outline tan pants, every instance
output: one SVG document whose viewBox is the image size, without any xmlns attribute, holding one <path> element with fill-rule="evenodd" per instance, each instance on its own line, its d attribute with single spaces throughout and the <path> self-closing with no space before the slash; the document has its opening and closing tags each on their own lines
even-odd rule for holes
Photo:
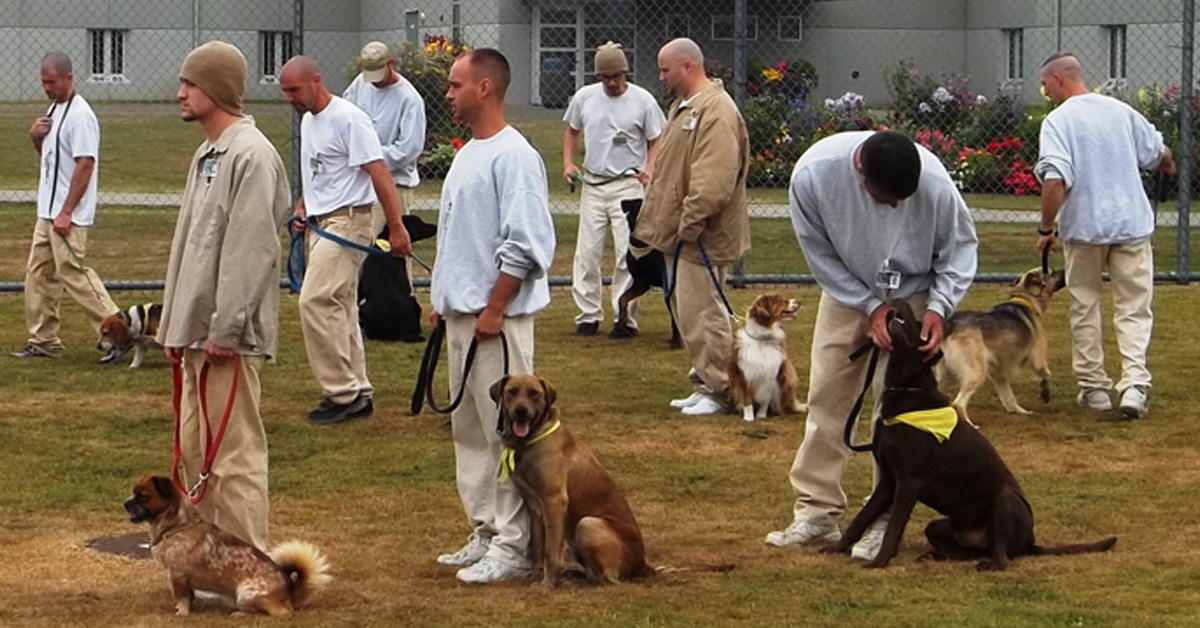
<svg viewBox="0 0 1200 628">
<path fill-rule="evenodd" d="M 268 457 L 266 437 L 259 409 L 261 390 L 259 374 L 265 359 L 260 356 L 242 356 L 237 373 L 237 389 L 232 412 L 212 466 L 206 494 L 196 507 L 204 518 L 263 551 L 268 551 Z M 181 448 L 180 470 L 183 483 L 190 490 L 196 483 L 207 452 L 200 401 L 199 378 L 206 357 L 203 350 L 185 349 L 183 360 L 184 373 L 181 406 L 180 438 Z M 233 362 L 210 365 L 207 381 L 208 426 L 215 441 L 234 375 Z"/>
<path fill-rule="evenodd" d="M 1110 389 L 1114 385 L 1105 370 L 1102 337 L 1101 304 L 1103 267 L 1108 267 L 1114 304 L 1113 324 L 1122 361 L 1122 374 L 1115 390 L 1122 391 L 1131 386 L 1151 386 L 1151 375 L 1147 367 L 1147 358 L 1153 325 L 1152 299 L 1153 295 L 1153 254 L 1150 240 L 1132 244 L 1094 245 L 1065 243 L 1066 280 L 1071 296 L 1070 321 L 1073 339 L 1073 366 L 1078 385 L 1082 388 Z"/>
<path fill-rule="evenodd" d="M 61 354 L 63 347 L 60 337 L 59 303 L 64 290 L 83 308 L 94 331 L 98 334 L 102 319 L 119 311 L 100 279 L 92 269 L 84 265 L 88 228 L 73 225 L 65 239 L 52 231 L 52 221 L 39 219 L 34 230 L 25 279 L 26 324 L 30 335 L 27 343 L 53 355 Z"/>
<path fill-rule="evenodd" d="M 619 298 L 633 283 L 626 261 L 629 239 L 628 221 L 621 207 L 621 200 L 644 198 L 644 186 L 635 178 L 629 177 L 600 186 L 583 185 L 580 205 L 578 229 L 572 280 L 573 298 L 580 312 L 575 318 L 575 324 L 602 322 L 604 317 L 602 303 L 603 291 L 601 262 L 608 233 L 611 229 L 615 263 L 612 277 L 611 300 L 614 322 L 619 315 Z M 638 328 L 638 301 L 634 300 L 629 306 L 629 327 Z"/>
<path fill-rule="evenodd" d="M 365 254 L 320 236 L 310 229 L 308 233 L 308 263 L 299 300 L 300 317 L 309 365 L 325 397 L 337 403 L 350 403 L 360 394 L 371 397 L 373 389 L 367 377 L 366 359 L 358 318 L 357 294 L 360 270 Z M 318 220 L 321 229 L 356 243 L 367 245 L 371 240 L 369 207 L 343 209 Z"/>
<path fill-rule="evenodd" d="M 727 371 L 727 363 L 732 344 L 732 331 L 729 314 L 706 267 L 681 257 L 676 265 L 672 254 L 665 256 L 668 271 L 675 269 L 672 309 L 684 344 L 692 364 L 688 377 L 697 390 L 731 403 Z M 724 284 L 727 268 L 718 266 L 713 268 L 719 283 Z"/>
<path fill-rule="evenodd" d="M 797 495 L 793 516 L 798 520 L 836 519 L 847 507 L 847 498 L 841 486 L 841 480 L 852 452 L 844 444 L 844 430 L 847 419 L 862 388 L 869 361 L 869 353 L 853 362 L 848 359 L 852 353 L 870 340 L 868 316 L 861 311 L 842 304 L 823 292 L 819 302 L 813 334 L 805 437 L 796 455 L 789 479 Z M 881 352 L 872 386 L 875 411 L 870 420 L 872 431 L 878 410 L 889 353 Z M 923 316 L 928 295 L 921 293 L 907 300 L 918 316 Z M 865 440 L 860 430 L 856 437 Z"/>
<path fill-rule="evenodd" d="M 490 386 L 504 375 L 502 344 L 496 339 L 479 344 L 472 369 L 467 376 L 467 388 L 460 406 L 452 413 L 452 432 L 455 450 L 457 487 L 469 522 L 476 534 L 491 541 L 488 553 L 507 565 L 528 566 L 529 520 L 527 511 L 514 482 L 499 482 L 500 459 L 503 448 L 497 428 L 499 418 L 497 404 L 490 397 Z M 503 330 L 506 336 L 510 375 L 533 373 L 534 347 L 534 317 L 504 318 Z M 462 385 L 465 358 L 474 334 L 476 315 L 448 315 L 446 319 L 451 395 L 456 394 Z"/>
</svg>

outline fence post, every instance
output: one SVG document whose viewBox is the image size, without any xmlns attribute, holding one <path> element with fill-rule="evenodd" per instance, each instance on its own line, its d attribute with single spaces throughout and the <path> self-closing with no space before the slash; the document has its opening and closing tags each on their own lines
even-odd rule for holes
<svg viewBox="0 0 1200 628">
<path fill-rule="evenodd" d="M 1193 100 L 1193 64 L 1195 0 L 1183 0 L 1182 61 L 1181 91 L 1180 102 L 1184 104 L 1180 109 L 1180 153 L 1178 163 L 1180 194 L 1179 198 L 1177 234 L 1177 281 L 1181 284 L 1186 284 L 1190 281 L 1189 262 L 1189 221 L 1192 169 L 1194 160 L 1193 139 L 1193 113 L 1191 104 Z"/>
<path fill-rule="evenodd" d="M 302 194 L 301 133 L 300 128 L 301 114 L 293 110 L 291 116 L 292 139 L 291 144 L 292 168 L 292 202 L 294 207 L 297 200 Z M 294 0 L 293 43 L 293 55 L 304 55 L 304 16 L 305 0 Z"/>
<path fill-rule="evenodd" d="M 734 60 L 734 88 L 733 92 L 735 103 L 740 111 L 744 114 L 746 102 L 747 65 L 746 50 L 747 20 L 747 0 L 734 0 L 734 21 L 735 37 Z M 730 281 L 735 288 L 741 288 L 745 286 L 745 274 L 744 259 L 739 259 L 731 271 Z"/>
<path fill-rule="evenodd" d="M 1057 0 L 1055 10 L 1055 53 L 1062 52 L 1062 30 L 1063 26 L 1062 17 L 1062 0 Z"/>
<path fill-rule="evenodd" d="M 193 0 L 192 23 L 192 49 L 197 48 L 200 44 L 200 30 L 201 20 L 200 16 L 201 0 Z"/>
</svg>

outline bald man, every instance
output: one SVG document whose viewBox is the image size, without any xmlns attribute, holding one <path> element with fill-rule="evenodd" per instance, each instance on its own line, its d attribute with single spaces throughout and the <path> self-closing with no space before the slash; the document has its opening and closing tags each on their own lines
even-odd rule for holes
<svg viewBox="0 0 1200 628">
<path fill-rule="evenodd" d="M 1156 220 L 1143 187 L 1139 170 L 1153 170 L 1174 175 L 1176 167 L 1161 135 L 1143 115 L 1119 100 L 1091 92 L 1085 83 L 1082 66 L 1074 55 L 1061 53 L 1048 58 L 1039 75 L 1046 95 L 1057 107 L 1046 117 L 1041 130 L 1039 159 L 1034 172 L 1043 183 L 1042 214 L 1037 245 L 1039 252 L 1055 245 L 1054 225 L 1057 220 L 1066 262 L 1066 284 L 1071 296 L 1070 322 L 1073 339 L 1073 368 L 1080 390 L 1077 399 L 1080 406 L 1097 411 L 1111 411 L 1113 381 L 1106 373 L 1101 334 L 1102 271 L 1108 267 L 1113 295 L 1113 323 L 1122 360 L 1122 377 L 1116 384 L 1120 411 L 1129 418 L 1146 417 L 1151 376 L 1146 363 L 1152 331 L 1153 256 L 1151 242 Z"/>
<path fill-rule="evenodd" d="M 330 234 L 365 247 L 373 241 L 371 207 L 378 199 L 387 221 L 392 255 L 410 256 L 412 246 L 401 219 L 403 209 L 369 117 L 354 105 L 328 92 L 314 60 L 300 55 L 288 61 L 280 74 L 280 86 L 288 103 L 303 116 L 301 123 L 301 163 L 303 192 L 294 209 L 293 231 L 304 231 L 307 222 Z M 322 398 L 307 418 L 314 425 L 329 425 L 348 419 L 369 417 L 373 412 L 373 388 L 368 380 L 362 336 L 359 328 L 357 299 L 359 272 L 365 253 L 310 231 L 308 235 L 308 262 L 299 302 L 302 327 L 310 367 L 322 391 Z"/>
<path fill-rule="evenodd" d="M 652 176 L 635 235 L 666 255 L 668 268 L 673 268 L 672 308 L 692 365 L 688 378 L 694 389 L 690 396 L 670 402 L 688 416 L 724 414 L 732 408 L 726 368 L 733 335 L 722 292 L 727 269 L 750 250 L 750 235 L 745 188 L 749 159 L 749 144 L 745 122 L 720 80 L 709 80 L 705 74 L 703 54 L 694 41 L 682 37 L 665 44 L 658 56 L 661 83 L 676 98 L 668 110 L 668 121 L 660 142 Z"/>
</svg>

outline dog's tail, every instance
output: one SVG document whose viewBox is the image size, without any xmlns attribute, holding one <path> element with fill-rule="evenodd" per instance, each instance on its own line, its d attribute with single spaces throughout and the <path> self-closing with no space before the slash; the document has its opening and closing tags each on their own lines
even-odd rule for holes
<svg viewBox="0 0 1200 628">
<path fill-rule="evenodd" d="M 721 563 L 717 564 L 704 564 L 680 567 L 664 565 L 653 567 L 648 567 L 649 572 L 645 575 L 655 575 L 688 572 L 728 573 L 735 569 L 736 565 L 732 563 Z"/>
<path fill-rule="evenodd" d="M 1069 555 L 1102 552 L 1111 549 L 1117 541 L 1117 537 L 1113 536 L 1093 543 L 1068 544 L 1049 547 L 1034 545 L 1030 554 L 1033 555 Z"/>
<path fill-rule="evenodd" d="M 327 585 L 332 581 L 327 560 L 315 546 L 301 541 L 289 541 L 278 545 L 271 551 L 270 557 L 288 577 L 290 595 L 294 606 L 300 606 L 317 590 Z"/>
</svg>

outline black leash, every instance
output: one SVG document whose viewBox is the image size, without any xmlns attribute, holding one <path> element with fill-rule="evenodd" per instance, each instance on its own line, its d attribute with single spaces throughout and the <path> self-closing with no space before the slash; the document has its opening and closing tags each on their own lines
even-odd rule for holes
<svg viewBox="0 0 1200 628">
<path fill-rule="evenodd" d="M 307 263 L 304 232 L 289 229 L 290 233 L 289 250 L 287 273 L 291 290 L 298 293 L 302 285 Z M 288 223 L 301 223 L 318 235 L 335 243 L 369 255 L 382 256 L 390 256 L 390 252 L 378 246 L 365 246 L 322 229 L 317 225 L 316 218 L 311 217 L 307 220 L 303 220 L 294 215 Z M 432 273 L 432 268 L 414 253 L 410 257 L 428 272 Z"/>
<path fill-rule="evenodd" d="M 478 338 L 472 338 L 465 359 L 460 388 L 448 407 L 440 408 L 435 401 L 433 391 L 433 382 L 446 330 L 445 319 L 440 319 L 438 324 L 431 332 L 419 369 L 416 387 L 413 394 L 410 405 L 411 415 L 418 415 L 422 410 L 423 401 L 427 401 L 431 409 L 436 413 L 447 414 L 452 412 L 460 405 L 466 391 L 468 377 L 474 362 L 478 346 Z M 501 330 L 499 337 L 503 352 L 503 373 L 508 374 L 510 370 L 508 347 L 505 334 Z"/>
<path fill-rule="evenodd" d="M 866 444 L 855 445 L 852 438 L 857 419 L 864 403 L 866 394 L 872 383 L 875 373 L 880 352 L 879 347 L 874 344 L 869 338 L 865 343 L 848 356 L 851 363 L 870 351 L 871 355 L 862 389 L 846 421 L 844 432 L 844 443 L 851 451 L 858 452 L 873 451 L 875 443 L 875 435 L 872 436 L 872 440 Z"/>
<path fill-rule="evenodd" d="M 722 284 L 717 275 L 704 246 L 700 240 L 696 240 L 696 244 L 708 273 L 719 296 L 726 309 L 728 314 L 734 321 L 739 321 L 725 294 Z"/>
</svg>

